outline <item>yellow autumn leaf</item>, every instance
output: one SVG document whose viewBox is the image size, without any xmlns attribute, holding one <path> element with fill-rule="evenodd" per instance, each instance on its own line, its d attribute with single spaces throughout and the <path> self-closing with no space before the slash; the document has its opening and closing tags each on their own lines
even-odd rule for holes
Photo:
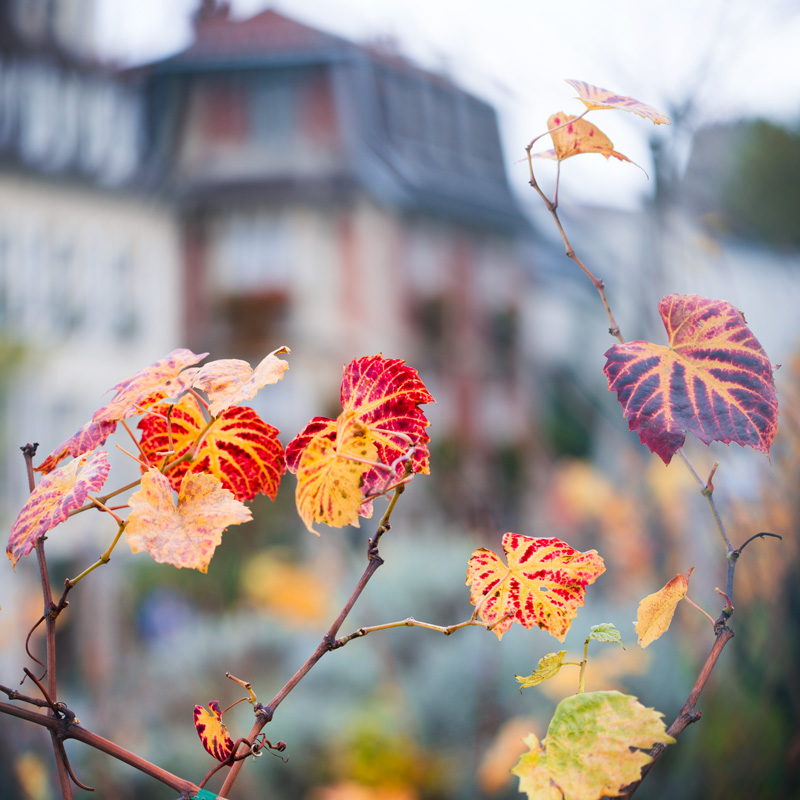
<svg viewBox="0 0 800 800">
<path fill-rule="evenodd" d="M 639 643 L 642 648 L 646 647 L 668 630 L 677 605 L 686 595 L 688 588 L 688 581 L 695 568 L 691 568 L 685 576 L 679 574 L 667 583 L 661 590 L 646 597 L 639 604 L 635 629 L 639 637 Z"/>
<path fill-rule="evenodd" d="M 215 476 L 203 473 L 187 473 L 182 482 L 176 506 L 168 479 L 155 468 L 151 468 L 142 476 L 141 489 L 130 497 L 129 504 L 132 510 L 126 525 L 126 537 L 133 553 L 147 551 L 158 563 L 167 563 L 179 568 L 193 568 L 205 573 L 216 547 L 220 544 L 223 532 L 229 525 L 242 523 L 252 519 L 251 512 L 228 491 Z"/>
<path fill-rule="evenodd" d="M 203 745 L 207 752 L 219 761 L 224 762 L 230 757 L 234 747 L 234 743 L 222 719 L 222 714 L 218 701 L 210 701 L 207 711 L 202 705 L 196 705 L 194 711 L 194 724 Z"/>
<path fill-rule="evenodd" d="M 377 449 L 369 428 L 360 422 L 355 411 L 342 411 L 337 421 L 336 438 L 333 442 L 323 430 L 310 441 L 303 452 L 297 471 L 296 505 L 300 516 L 309 531 L 318 535 L 313 526 L 313 522 L 323 522 L 334 527 L 349 525 L 359 528 L 359 515 L 363 501 L 362 487 L 364 474 L 373 468 L 378 458 Z"/>
<path fill-rule="evenodd" d="M 560 111 L 550 116 L 547 123 L 555 149 L 532 155 L 535 157 L 548 158 L 561 161 L 574 155 L 592 153 L 602 154 L 606 159 L 612 156 L 619 160 L 633 162 L 624 155 L 614 150 L 612 141 L 597 127 L 584 119 Z"/>
</svg>

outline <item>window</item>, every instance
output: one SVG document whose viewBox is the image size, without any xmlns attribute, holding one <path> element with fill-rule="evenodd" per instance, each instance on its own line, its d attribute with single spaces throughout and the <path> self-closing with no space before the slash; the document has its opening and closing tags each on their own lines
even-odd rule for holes
<svg viewBox="0 0 800 800">
<path fill-rule="evenodd" d="M 214 266 L 217 285 L 225 292 L 231 294 L 284 290 L 289 283 L 291 263 L 291 242 L 287 215 L 282 213 L 262 212 L 232 215 L 220 223 L 216 239 Z"/>
</svg>

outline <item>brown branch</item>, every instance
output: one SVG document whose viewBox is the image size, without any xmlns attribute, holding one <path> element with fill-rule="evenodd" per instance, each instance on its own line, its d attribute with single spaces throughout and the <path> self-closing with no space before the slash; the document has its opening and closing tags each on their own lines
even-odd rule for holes
<svg viewBox="0 0 800 800">
<path fill-rule="evenodd" d="M 185 797 L 195 796 L 199 788 L 196 784 L 185 780 L 153 764 L 145 759 L 90 731 L 74 721 L 74 716 L 71 712 L 63 714 L 63 718 L 58 718 L 0 701 L 0 712 L 31 722 L 49 729 L 55 741 L 59 743 L 64 740 L 73 739 L 105 753 L 115 759 L 123 762 L 165 784 Z"/>
<path fill-rule="evenodd" d="M 397 487 L 373 537 L 369 540 L 367 551 L 368 564 L 345 605 L 316 648 L 306 661 L 286 683 L 266 706 L 259 704 L 255 704 L 256 720 L 244 743 L 252 748 L 258 735 L 272 719 L 275 711 L 280 704 L 324 655 L 333 650 L 339 630 L 369 581 L 383 562 L 378 550 L 379 539 L 390 529 L 390 518 L 399 497 L 405 489 L 405 483 Z M 244 764 L 244 760 L 237 760 L 232 766 L 219 791 L 219 797 L 226 797 Z M 407 465 L 407 473 L 410 469 L 410 461 Z"/>
<path fill-rule="evenodd" d="M 36 551 L 41 583 L 46 629 L 46 657 L 47 691 L 44 696 L 54 704 L 57 696 L 55 643 L 55 626 L 57 613 L 53 613 L 55 608 L 44 549 L 45 536 L 41 536 L 36 543 Z M 51 736 L 62 795 L 65 800 L 72 800 L 73 796 L 68 765 L 64 751 L 56 734 L 51 730 Z M 35 480 L 33 466 L 33 460 L 39 443 L 28 443 L 20 448 L 24 456 L 30 491 L 33 492 L 35 488 Z M 55 714 L 51 707 L 49 714 Z"/>
<path fill-rule="evenodd" d="M 9 688 L 4 685 L 0 684 L 0 691 L 7 695 L 10 700 L 18 700 L 29 704 L 39 708 L 49 708 L 50 704 L 45 700 L 28 696 L 23 694 L 17 690 Z"/>
<path fill-rule="evenodd" d="M 733 630 L 722 624 L 717 630 L 715 642 L 709 654 L 687 699 L 676 718 L 666 732 L 675 739 L 691 724 L 698 721 L 701 717 L 701 712 L 696 710 L 696 705 L 710 675 L 727 642 L 734 636 Z M 649 752 L 653 760 L 642 769 L 641 779 L 625 787 L 624 791 L 617 800 L 628 800 L 634 793 L 653 767 L 661 758 L 669 745 L 659 743 Z"/>
</svg>

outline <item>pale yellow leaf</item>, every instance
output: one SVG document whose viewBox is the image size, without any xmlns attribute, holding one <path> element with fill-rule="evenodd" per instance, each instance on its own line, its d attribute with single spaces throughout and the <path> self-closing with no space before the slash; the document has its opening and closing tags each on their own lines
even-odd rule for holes
<svg viewBox="0 0 800 800">
<path fill-rule="evenodd" d="M 688 588 L 688 581 L 693 571 L 692 567 L 685 576 L 680 574 L 668 582 L 661 590 L 646 597 L 639 604 L 635 629 L 639 638 L 639 643 L 642 648 L 646 647 L 668 630 L 677 605 L 686 595 Z"/>
</svg>

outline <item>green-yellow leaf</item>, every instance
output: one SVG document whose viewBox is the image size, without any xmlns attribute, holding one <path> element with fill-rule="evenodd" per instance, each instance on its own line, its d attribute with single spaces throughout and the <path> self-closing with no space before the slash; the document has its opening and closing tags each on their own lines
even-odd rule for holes
<svg viewBox="0 0 800 800">
<path fill-rule="evenodd" d="M 640 647 L 645 648 L 668 630 L 677 605 L 686 595 L 688 588 L 688 581 L 693 571 L 692 567 L 685 576 L 680 574 L 676 576 L 657 592 L 647 596 L 639 604 L 635 629 L 638 635 Z"/>
<path fill-rule="evenodd" d="M 622 646 L 621 634 L 612 623 L 602 623 L 591 627 L 590 632 L 588 637 L 588 641 L 595 641 L 609 643 L 616 643 Z"/>
<path fill-rule="evenodd" d="M 536 670 L 529 676 L 522 677 L 517 675 L 516 678 L 521 684 L 520 688 L 530 688 L 544 682 L 555 675 L 560 671 L 564 658 L 567 654 L 567 650 L 562 650 L 555 653 L 550 653 L 542 657 L 538 663 Z"/>
<path fill-rule="evenodd" d="M 672 744 L 676 741 L 667 734 L 660 713 L 640 704 L 636 698 L 612 690 L 571 696 L 560 702 L 549 726 L 543 749 L 532 734 L 526 741 L 530 748 L 512 772 L 520 778 L 520 791 L 526 793 L 530 800 L 552 800 L 560 798 L 561 792 L 569 800 L 593 800 L 618 794 L 621 788 L 640 778 L 642 767 L 651 761 L 651 756 L 643 751 L 657 743 Z"/>
</svg>

